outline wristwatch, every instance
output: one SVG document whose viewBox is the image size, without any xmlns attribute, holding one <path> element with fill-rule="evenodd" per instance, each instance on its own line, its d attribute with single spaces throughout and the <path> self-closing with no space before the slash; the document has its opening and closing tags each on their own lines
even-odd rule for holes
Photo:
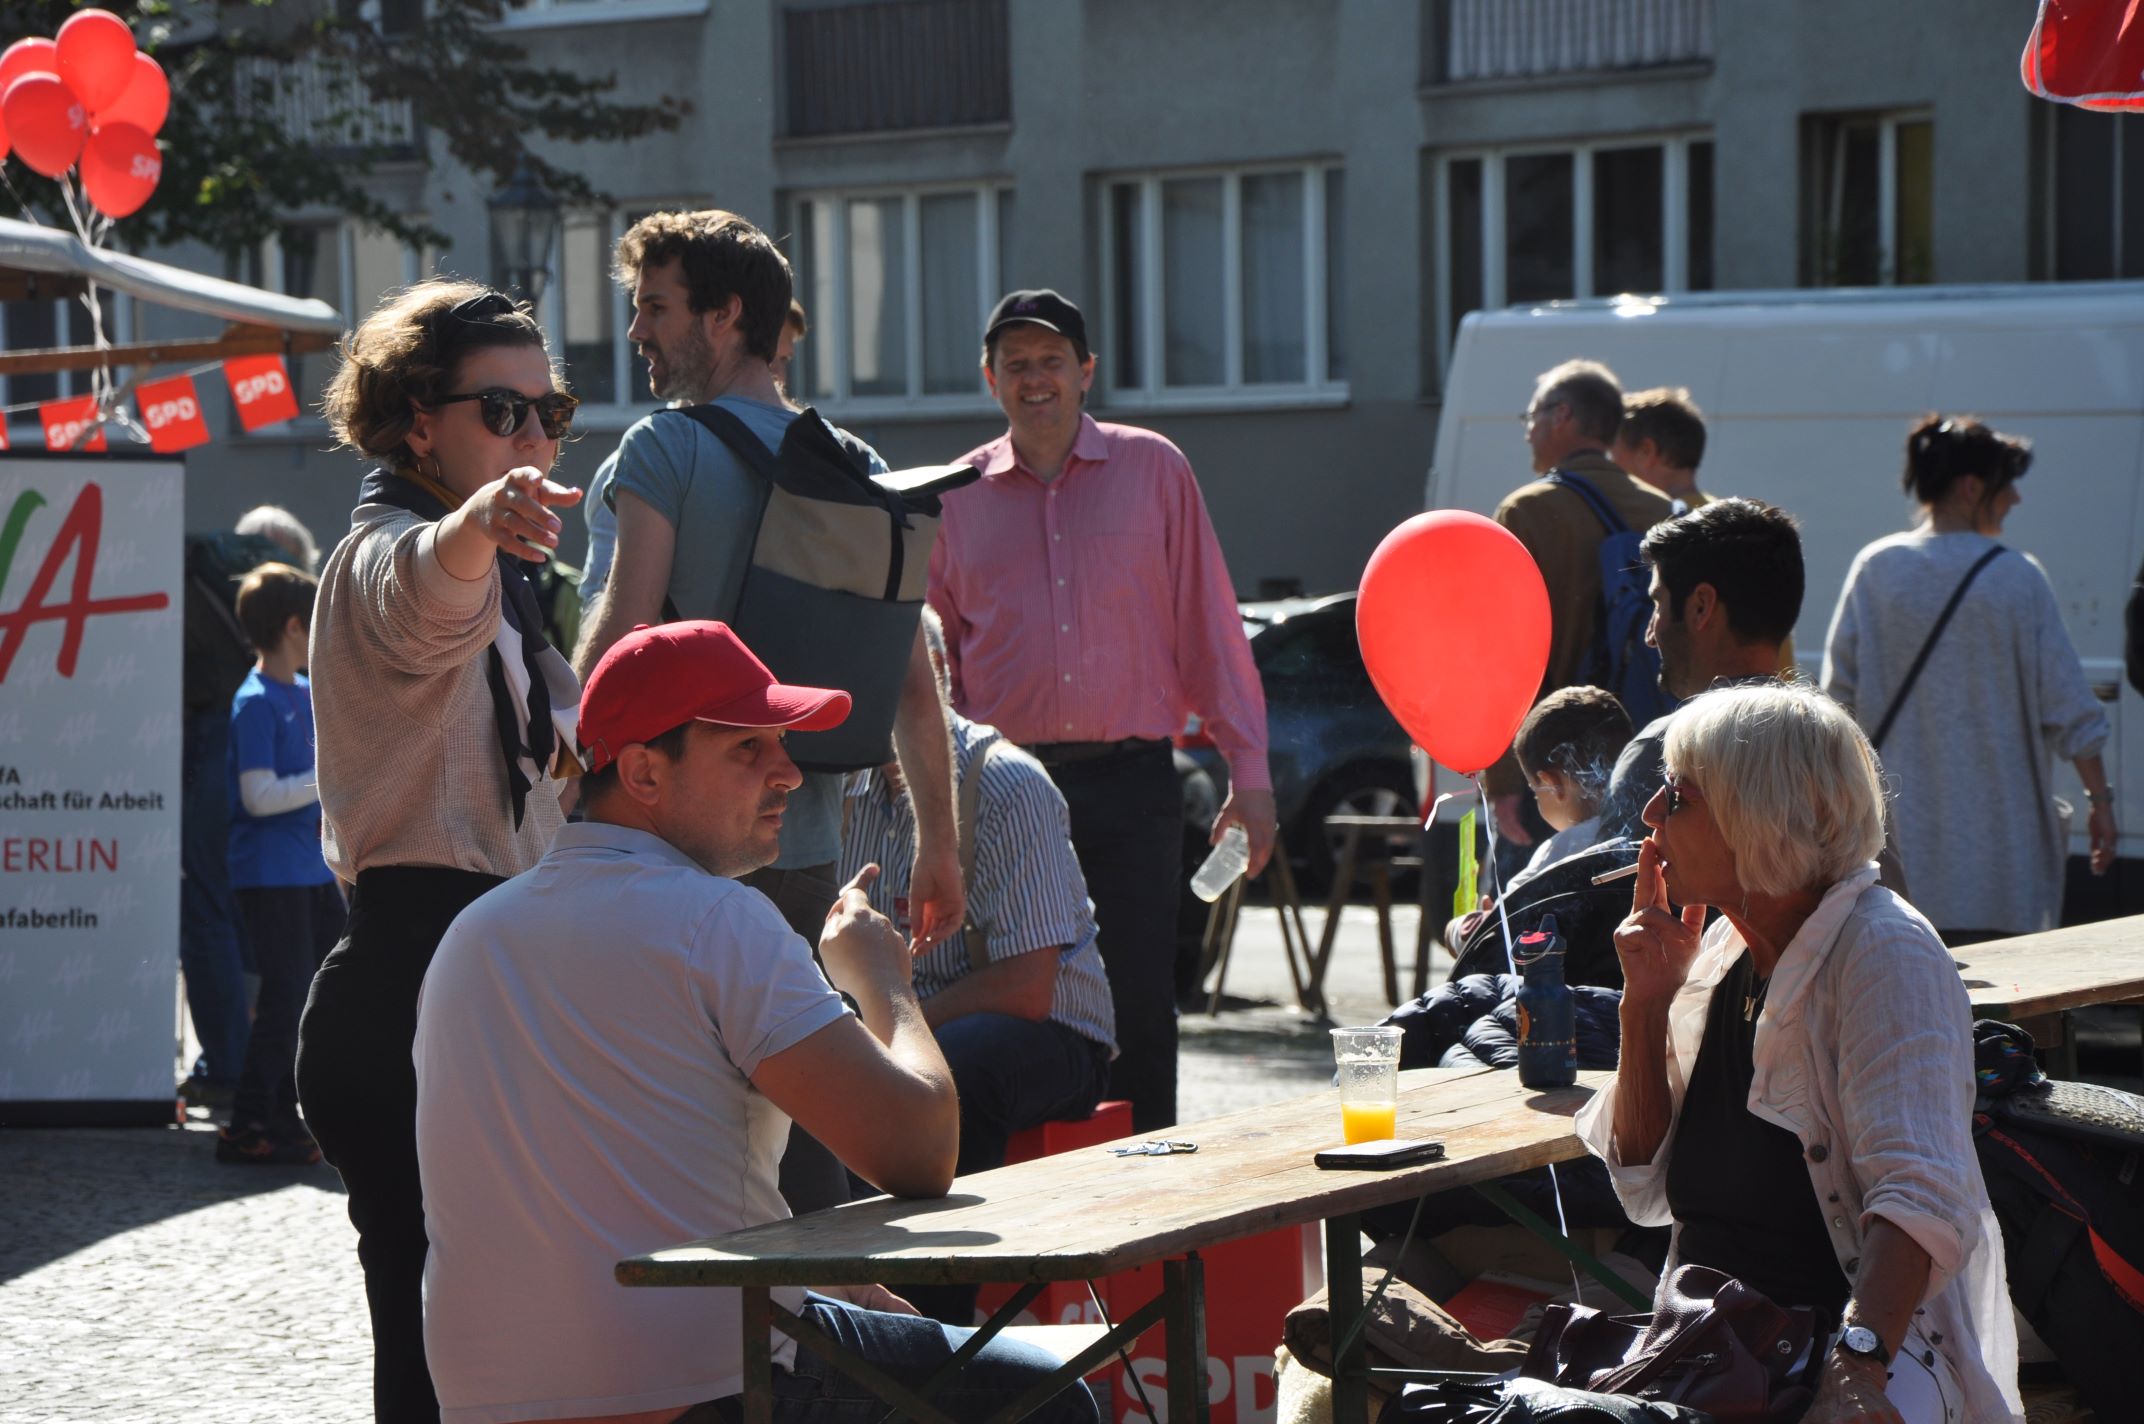
<svg viewBox="0 0 2144 1424">
<path fill-rule="evenodd" d="M 1888 1366 L 1892 1357 L 1874 1330 L 1860 1325 L 1848 1325 L 1842 1331 L 1836 1343 L 1838 1348 L 1851 1355 L 1874 1362 L 1881 1366 Z"/>
</svg>

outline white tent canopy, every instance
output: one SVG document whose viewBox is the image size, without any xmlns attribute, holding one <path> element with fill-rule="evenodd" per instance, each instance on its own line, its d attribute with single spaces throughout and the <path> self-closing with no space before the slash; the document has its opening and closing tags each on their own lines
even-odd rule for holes
<svg viewBox="0 0 2144 1424">
<path fill-rule="evenodd" d="M 227 324 L 222 336 L 108 347 L 74 347 L 0 353 L 0 375 L 218 359 L 230 356 L 315 351 L 329 349 L 345 328 L 341 315 L 325 301 L 289 297 L 137 257 L 91 248 L 69 233 L 16 220 L 0 219 L 0 300 L 65 297 L 83 292 L 90 283 L 157 305 L 222 320 Z"/>
</svg>

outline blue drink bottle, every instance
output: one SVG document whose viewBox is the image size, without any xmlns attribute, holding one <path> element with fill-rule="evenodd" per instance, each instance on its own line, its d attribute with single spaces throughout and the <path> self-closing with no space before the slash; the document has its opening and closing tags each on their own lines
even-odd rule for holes
<svg viewBox="0 0 2144 1424">
<path fill-rule="evenodd" d="M 1545 916 L 1538 931 L 1521 936 L 1514 959 L 1524 979 L 1516 995 L 1519 1028 L 1518 1071 L 1523 1086 L 1538 1090 L 1573 1085 L 1576 1073 L 1575 1010 L 1573 997 L 1564 980 L 1565 949 L 1552 916 Z"/>
</svg>

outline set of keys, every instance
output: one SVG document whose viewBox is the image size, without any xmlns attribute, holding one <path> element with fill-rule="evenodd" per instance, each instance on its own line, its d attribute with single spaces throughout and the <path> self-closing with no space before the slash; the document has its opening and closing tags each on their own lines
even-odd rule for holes
<svg viewBox="0 0 2144 1424">
<path fill-rule="evenodd" d="M 1166 1155 L 1195 1153 L 1198 1149 L 1195 1142 L 1184 1140 L 1156 1139 L 1136 1144 L 1109 1148 L 1113 1155 L 1122 1157 L 1136 1155 Z"/>
</svg>

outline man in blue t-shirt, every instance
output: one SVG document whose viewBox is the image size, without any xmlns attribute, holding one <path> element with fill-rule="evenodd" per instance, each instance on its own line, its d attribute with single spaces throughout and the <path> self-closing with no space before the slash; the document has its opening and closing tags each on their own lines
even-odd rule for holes
<svg viewBox="0 0 2144 1424">
<path fill-rule="evenodd" d="M 230 763 L 233 811 L 227 864 L 260 979 L 260 990 L 229 1124 L 220 1134 L 215 1156 L 223 1163 L 308 1164 L 320 1160 L 319 1149 L 299 1118 L 293 1073 L 299 1020 L 314 972 L 343 931 L 345 904 L 322 855 L 310 685 L 302 669 L 308 661 L 309 626 L 317 584 L 313 577 L 287 565 L 272 563 L 255 568 L 241 584 L 235 605 L 239 622 L 258 653 L 254 667 L 234 695 L 231 712 Z"/>
<path fill-rule="evenodd" d="M 620 239 L 615 268 L 632 287 L 635 316 L 629 335 L 649 365 L 651 393 L 662 400 L 717 404 L 737 417 L 772 451 L 801 413 L 786 402 L 773 366 L 793 299 L 789 264 L 763 232 L 734 213 L 707 211 L 652 213 Z M 690 417 L 658 412 L 626 431 L 614 467 L 616 543 L 606 582 L 574 660 L 584 681 L 608 648 L 637 626 L 674 618 L 734 621 L 765 498 L 764 484 L 716 436 Z M 893 733 L 903 777 L 914 792 L 918 839 L 911 889 L 918 952 L 957 933 L 963 914 L 948 727 L 919 629 Z M 775 864 L 742 878 L 773 901 L 793 928 L 814 943 L 839 892 L 841 776 L 813 771 L 789 796 Z M 798 1213 L 847 1201 L 847 1175 L 798 1131 L 783 1166 L 783 1195 Z"/>
</svg>

